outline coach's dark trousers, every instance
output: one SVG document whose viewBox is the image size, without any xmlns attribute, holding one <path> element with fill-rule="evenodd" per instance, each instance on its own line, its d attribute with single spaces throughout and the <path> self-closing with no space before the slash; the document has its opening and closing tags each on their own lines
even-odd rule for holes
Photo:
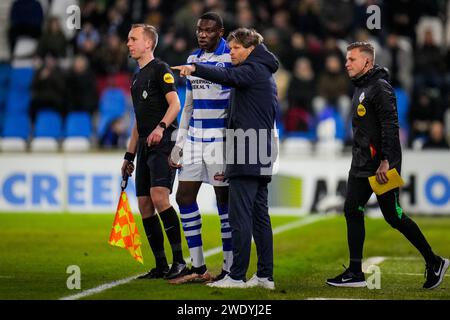
<svg viewBox="0 0 450 320">
<path fill-rule="evenodd" d="M 233 256 L 233 263 L 230 270 L 230 276 L 236 280 L 246 280 L 246 273 L 249 265 L 251 248 L 252 235 L 256 245 L 258 262 L 257 263 L 257 277 L 273 277 L 273 238 L 270 218 L 268 212 L 268 181 L 264 178 L 248 176 L 242 177 L 231 177 L 229 180 L 229 221 L 232 232 Z"/>
</svg>

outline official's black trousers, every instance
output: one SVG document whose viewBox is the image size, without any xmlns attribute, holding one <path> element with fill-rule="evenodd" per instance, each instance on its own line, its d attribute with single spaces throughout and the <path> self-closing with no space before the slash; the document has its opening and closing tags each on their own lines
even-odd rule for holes
<svg viewBox="0 0 450 320">
<path fill-rule="evenodd" d="M 233 177 L 229 179 L 229 221 L 232 232 L 233 258 L 233 263 L 230 270 L 230 276 L 236 280 L 245 280 L 250 260 L 251 242 L 253 236 L 256 246 L 258 262 L 257 263 L 257 273 L 258 277 L 273 277 L 273 238 L 270 218 L 268 211 L 268 180 L 257 177 L 246 176 L 244 177 Z"/>
<path fill-rule="evenodd" d="M 344 211 L 347 224 L 347 229 L 348 245 L 350 253 L 350 269 L 360 269 L 363 255 L 363 246 L 365 237 L 364 214 L 364 209 L 373 192 L 367 178 L 360 178 L 349 175 L 347 187 L 347 194 L 344 206 Z M 383 215 L 388 224 L 402 233 L 420 252 L 428 264 L 433 264 L 436 258 L 430 246 L 416 223 L 405 214 L 399 203 L 399 189 L 397 188 L 376 197 Z M 390 244 L 381 244 L 385 246 Z"/>
</svg>

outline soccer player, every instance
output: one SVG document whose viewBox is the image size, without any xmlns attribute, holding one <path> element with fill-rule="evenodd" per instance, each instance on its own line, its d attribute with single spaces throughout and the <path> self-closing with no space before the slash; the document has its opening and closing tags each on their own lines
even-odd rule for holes
<svg viewBox="0 0 450 320">
<path fill-rule="evenodd" d="M 168 65 L 155 57 L 153 53 L 158 41 L 158 34 L 153 26 L 145 24 L 134 24 L 129 32 L 127 45 L 129 49 L 130 56 L 136 60 L 139 66 L 139 71 L 134 75 L 131 88 L 132 97 L 136 120 L 122 166 L 122 175 L 131 175 L 134 169 L 133 162 L 137 153 L 136 166 L 136 193 L 138 200 L 138 204 L 147 238 L 156 260 L 156 267 L 146 274 L 140 277 L 144 279 L 162 278 L 171 279 L 187 273 L 188 269 L 183 258 L 181 243 L 181 233 L 179 220 L 176 212 L 169 202 L 169 195 L 172 189 L 175 175 L 175 170 L 168 165 L 167 160 L 174 145 L 171 136 L 177 125 L 176 117 L 180 109 L 180 104 L 174 83 L 174 77 Z M 164 238 L 161 225 L 160 218 L 163 224 L 172 249 L 173 262 L 169 270 L 164 248 Z M 159 215 L 155 214 L 155 209 Z"/>
<path fill-rule="evenodd" d="M 180 76 L 194 76 L 232 87 L 227 125 L 226 160 L 226 169 L 224 178 L 229 180 L 229 220 L 232 231 L 233 261 L 229 274 L 222 279 L 208 284 L 208 286 L 219 288 L 247 288 L 257 286 L 272 290 L 276 287 L 273 278 L 273 237 L 268 209 L 268 184 L 271 180 L 273 166 L 276 156 L 275 118 L 279 109 L 276 84 L 273 77 L 279 66 L 279 62 L 263 43 L 263 37 L 253 29 L 240 28 L 231 32 L 227 39 L 230 50 L 232 68 L 225 68 L 196 62 L 187 65 L 171 67 L 180 71 Z M 258 261 L 256 274 L 247 282 L 245 282 L 250 259 L 252 235 L 256 245 Z"/>
<path fill-rule="evenodd" d="M 203 251 L 201 229 L 202 223 L 199 208 L 196 201 L 199 190 L 203 182 L 211 184 L 214 188 L 221 225 L 221 231 L 223 255 L 223 262 L 222 271 L 215 279 L 221 279 L 229 272 L 233 259 L 231 237 L 231 231 L 228 220 L 228 184 L 221 179 L 225 169 L 225 164 L 223 151 L 226 125 L 226 118 L 230 92 L 230 88 L 191 75 L 187 79 L 186 99 L 181 118 L 177 141 L 172 153 L 171 165 L 180 168 L 178 177 L 179 181 L 176 198 L 180 209 L 182 225 L 189 249 L 192 263 L 191 274 L 175 279 L 171 283 L 183 283 L 191 281 L 207 281 L 212 279 L 207 270 Z M 216 65 L 226 68 L 231 66 L 230 50 L 222 37 L 224 33 L 222 18 L 217 13 L 210 12 L 202 15 L 198 20 L 196 32 L 199 48 L 188 57 L 187 63 L 198 63 L 208 65 Z M 182 165 L 177 164 L 177 158 L 182 149 Z"/>
<path fill-rule="evenodd" d="M 362 42 L 351 43 L 347 48 L 346 65 L 347 72 L 356 88 L 352 99 L 353 115 L 352 121 L 353 129 L 353 157 L 347 185 L 347 193 L 344 209 L 347 226 L 348 245 L 350 254 L 350 265 L 342 274 L 325 282 L 330 285 L 341 287 L 365 287 L 366 283 L 364 274 L 361 266 L 365 234 L 364 219 L 364 208 L 373 192 L 368 181 L 368 177 L 375 175 L 378 182 L 382 184 L 389 182 L 386 174 L 389 169 L 394 168 L 400 173 L 402 153 L 399 138 L 399 127 L 395 93 L 388 81 L 388 74 L 386 69 L 374 64 L 375 58 L 375 52 L 373 47 L 370 43 Z M 422 288 L 429 289 L 436 288 L 443 281 L 445 273 L 449 265 L 449 260 L 434 254 L 430 246 L 416 223 L 405 214 L 399 203 L 399 187 L 376 197 L 385 220 L 394 228 L 401 232 L 422 255 L 426 263 L 426 280 Z"/>
</svg>

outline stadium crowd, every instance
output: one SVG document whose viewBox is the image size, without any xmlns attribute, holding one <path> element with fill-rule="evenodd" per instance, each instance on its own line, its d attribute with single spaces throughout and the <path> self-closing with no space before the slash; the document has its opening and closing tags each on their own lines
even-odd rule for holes
<svg viewBox="0 0 450 320">
<path fill-rule="evenodd" d="M 275 75 L 282 114 L 277 119 L 282 138 L 304 138 L 314 142 L 331 136 L 347 144 L 351 139 L 350 118 L 350 99 L 353 89 L 345 70 L 345 49 L 347 44 L 354 41 L 370 41 L 376 47 L 376 62 L 389 70 L 392 83 L 396 90 L 402 146 L 415 149 L 430 148 L 449 149 L 450 123 L 450 2 L 445 0 L 353 0 L 268 0 L 264 1 L 186 0 L 163 1 L 159 0 L 60 0 L 1 0 L 0 5 L 0 129 L 1 137 L 11 137 L 7 123 L 18 119 L 17 114 L 22 113 L 30 123 L 23 135 L 28 142 L 34 139 L 38 131 L 39 114 L 49 109 L 61 116 L 62 128 L 71 113 L 89 114 L 91 129 L 83 133 L 90 141 L 91 147 L 124 148 L 131 126 L 130 121 L 131 103 L 129 95 L 130 77 L 136 70 L 136 64 L 128 55 L 126 39 L 132 24 L 141 22 L 155 25 L 161 36 L 155 54 L 170 65 L 181 65 L 196 46 L 195 27 L 199 15 L 208 11 L 216 12 L 223 16 L 226 35 L 237 27 L 252 27 L 261 33 L 268 48 L 278 56 L 281 66 Z M 367 20 L 373 13 L 367 13 L 367 7 L 375 5 L 380 8 L 380 28 L 367 29 Z M 80 7 L 80 28 L 74 31 L 67 25 L 76 20 L 76 11 L 69 11 L 71 4 Z M 184 94 L 184 78 L 177 78 L 176 83 L 181 98 Z M 56 136 L 60 140 L 70 135 L 70 131 L 61 130 Z"/>
</svg>

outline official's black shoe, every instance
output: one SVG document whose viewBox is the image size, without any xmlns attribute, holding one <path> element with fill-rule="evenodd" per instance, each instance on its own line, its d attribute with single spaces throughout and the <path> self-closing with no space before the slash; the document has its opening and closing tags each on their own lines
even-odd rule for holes
<svg viewBox="0 0 450 320">
<path fill-rule="evenodd" d="M 336 277 L 331 279 L 327 279 L 326 283 L 329 285 L 339 287 L 366 287 L 367 285 L 364 274 L 363 272 L 355 273 L 351 271 L 347 268 L 344 272 Z"/>
<path fill-rule="evenodd" d="M 437 287 L 441 284 L 443 280 L 450 263 L 448 259 L 440 257 L 438 257 L 438 262 L 433 265 L 427 265 L 425 271 L 425 275 L 426 281 L 423 286 L 423 288 L 428 289 L 433 289 Z"/>
<path fill-rule="evenodd" d="M 152 269 L 147 273 L 138 277 L 137 279 L 155 279 L 164 278 L 164 276 L 169 272 L 169 268 L 168 266 L 164 268 L 158 267 Z"/>
<path fill-rule="evenodd" d="M 177 262 L 173 262 L 173 263 L 169 271 L 164 277 L 164 279 L 169 280 L 173 279 L 186 275 L 190 273 L 190 271 L 186 264 L 184 263 Z"/>
</svg>

